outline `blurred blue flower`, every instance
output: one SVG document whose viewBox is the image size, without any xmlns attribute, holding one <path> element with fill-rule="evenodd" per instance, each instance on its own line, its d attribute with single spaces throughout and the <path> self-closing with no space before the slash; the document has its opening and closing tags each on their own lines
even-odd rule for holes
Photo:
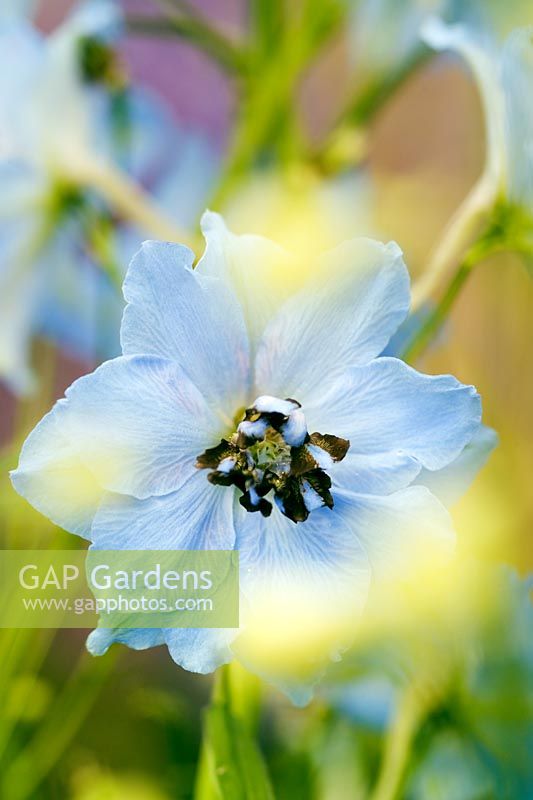
<svg viewBox="0 0 533 800">
<path fill-rule="evenodd" d="M 518 28 L 512 32 L 501 48 L 493 39 L 469 26 L 458 25 L 450 26 L 433 17 L 423 26 L 423 35 L 428 44 L 437 50 L 452 50 L 458 52 L 468 63 L 478 84 L 486 118 L 487 140 L 487 153 L 483 180 L 487 192 L 494 198 L 522 208 L 533 217 L 533 102 L 530 97 L 530 89 L 533 78 L 533 27 Z"/>
<path fill-rule="evenodd" d="M 295 288 L 286 279 L 297 258 L 261 236 L 231 234 L 218 215 L 207 212 L 202 221 L 208 247 L 195 270 L 193 252 L 179 245 L 147 242 L 132 261 L 123 287 L 127 304 L 121 328 L 123 355 L 76 382 L 27 439 L 12 478 L 16 490 L 59 525 L 90 540 L 95 549 L 239 549 L 241 569 L 241 618 L 244 630 L 265 597 L 281 598 L 283 618 L 291 619 L 289 597 L 308 611 L 316 628 L 322 614 L 334 639 L 349 635 L 332 624 L 342 618 L 350 629 L 366 598 L 370 577 L 405 571 L 423 553 L 432 560 L 449 556 L 455 537 L 447 511 L 425 484 L 435 481 L 471 446 L 473 463 L 483 462 L 472 443 L 479 433 L 481 410 L 478 393 L 449 376 L 424 376 L 396 358 L 377 357 L 409 311 L 409 280 L 399 247 L 366 239 L 351 240 L 305 264 L 309 275 Z M 189 671 L 208 672 L 232 658 L 243 637 L 237 630 L 98 630 L 89 637 L 90 651 L 102 654 L 114 640 L 138 649 L 166 643 L 174 660 Z M 292 691 L 299 702 L 309 699 L 309 689 Z M 297 626 L 290 639 L 298 641 Z"/>
<path fill-rule="evenodd" d="M 0 9 L 0 23 L 7 21 L 11 21 L 22 18 L 26 18 L 33 10 L 35 6 L 35 0 L 4 0 Z"/>
<path fill-rule="evenodd" d="M 123 280 L 123 269 L 140 245 L 143 235 L 136 229 L 118 227 L 112 211 L 94 192 L 84 187 L 77 174 L 88 159 L 94 158 L 117 165 L 158 196 L 172 218 L 189 227 L 197 222 L 216 169 L 216 160 L 208 143 L 190 132 L 178 130 L 167 108 L 147 91 L 130 87 L 112 48 L 122 27 L 118 6 L 109 0 L 91 0 L 80 5 L 54 33 L 45 38 L 25 21 L 22 13 L 0 16 L 0 180 L 3 186 L 0 207 L 0 375 L 16 393 L 31 390 L 34 381 L 29 364 L 29 346 L 33 335 L 47 336 L 76 357 L 100 360 L 120 353 L 118 333 L 124 303 L 114 282 Z"/>
<path fill-rule="evenodd" d="M 510 0 L 504 3 L 499 0 L 431 0 L 365 0 L 351 5 L 351 38 L 353 59 L 365 78 L 371 81 L 377 78 L 390 79 L 392 73 L 400 71 L 416 58 L 422 47 L 420 29 L 428 19 L 436 15 L 451 24 L 465 25 L 476 38 L 483 38 L 496 44 L 504 39 L 515 27 L 533 24 L 533 11 L 529 0 Z"/>
</svg>

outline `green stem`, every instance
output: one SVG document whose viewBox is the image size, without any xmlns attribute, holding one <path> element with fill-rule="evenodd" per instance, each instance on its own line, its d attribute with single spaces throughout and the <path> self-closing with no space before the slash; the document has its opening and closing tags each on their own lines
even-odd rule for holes
<svg viewBox="0 0 533 800">
<path fill-rule="evenodd" d="M 472 267 L 468 262 L 462 262 L 454 274 L 443 296 L 436 307 L 402 353 L 401 358 L 406 361 L 414 361 L 419 357 L 441 328 L 470 274 Z"/>
<path fill-rule="evenodd" d="M 237 800 L 273 800 L 273 795 L 263 758 L 255 741 L 259 710 L 260 682 L 235 663 L 220 668 L 215 677 L 212 698 L 204 719 L 204 729 L 194 796 L 195 800 L 223 800 L 227 797 Z"/>
<path fill-rule="evenodd" d="M 491 255 L 501 251 L 503 247 L 502 242 L 495 242 L 482 237 L 468 252 L 453 274 L 439 302 L 413 337 L 399 357 L 406 361 L 415 361 L 423 352 L 437 334 L 448 316 L 474 267 Z"/>
<path fill-rule="evenodd" d="M 436 654 L 431 647 L 424 656 L 424 650 L 419 652 L 416 661 L 416 669 L 400 697 L 394 718 L 387 732 L 379 775 L 368 800 L 395 800 L 402 796 L 401 791 L 406 778 L 407 769 L 412 760 L 414 740 L 418 735 L 423 724 L 442 702 L 448 691 L 454 674 L 456 657 L 452 648 L 449 652 L 438 652 L 438 660 L 434 659 Z"/>
<path fill-rule="evenodd" d="M 208 25 L 197 16 L 179 15 L 166 9 L 167 18 L 128 16 L 126 22 L 129 32 L 155 36 L 174 37 L 181 37 L 205 52 L 208 56 L 222 67 L 232 73 L 239 75 L 245 71 L 247 60 L 246 53 Z"/>
<path fill-rule="evenodd" d="M 409 758 L 412 743 L 421 722 L 425 714 L 425 706 L 420 700 L 418 693 L 414 688 L 405 693 L 399 706 L 396 717 L 388 731 L 382 765 L 377 783 L 371 795 L 369 800 L 395 800 L 398 796 Z"/>
<path fill-rule="evenodd" d="M 318 150 L 311 154 L 312 160 L 327 173 L 335 169 L 337 162 L 341 170 L 349 166 L 358 166 L 366 155 L 366 146 L 363 146 L 366 129 L 386 103 L 412 74 L 427 62 L 431 54 L 430 49 L 421 45 L 403 61 L 395 72 L 388 71 L 367 81 L 363 88 L 357 87 L 341 113 L 326 140 L 322 142 Z M 352 158 L 351 164 L 342 158 L 335 158 L 339 147 L 339 141 L 343 141 L 343 147 Z M 352 139 L 352 147 L 345 146 Z M 358 132 L 360 141 L 356 139 Z"/>
<path fill-rule="evenodd" d="M 343 121 L 356 126 L 366 125 L 373 120 L 377 113 L 413 73 L 427 62 L 432 55 L 432 51 L 423 45 L 413 51 L 400 65 L 396 71 L 389 71 L 368 82 L 364 88 L 356 92 L 353 99 L 343 113 Z"/>
<path fill-rule="evenodd" d="M 463 257 L 468 248 L 478 239 L 480 232 L 489 219 L 496 205 L 496 192 L 491 176 L 487 174 L 482 176 L 457 210 L 451 220 L 430 259 L 427 269 L 418 281 L 414 284 L 412 292 L 412 310 L 416 310 L 424 305 L 438 289 L 448 273 Z"/>
<path fill-rule="evenodd" d="M 102 162 L 88 162 L 74 165 L 69 176 L 79 184 L 92 189 L 105 199 L 111 208 L 123 218 L 157 239 L 185 244 L 194 246 L 191 236 L 171 220 L 153 203 L 152 198 L 143 191 L 134 181 L 110 164 Z"/>
<path fill-rule="evenodd" d="M 297 90 L 303 75 L 324 44 L 338 28 L 340 16 L 333 11 L 338 6 L 319 0 L 304 0 L 294 5 L 275 0 L 269 3 L 264 0 L 255 0 L 251 10 L 251 40 L 247 67 L 240 86 L 242 96 L 238 118 L 222 178 L 209 204 L 213 208 L 222 208 L 230 195 L 260 159 L 267 163 L 281 164 L 298 162 L 305 155 L 309 148 L 301 128 L 298 112 Z"/>
</svg>

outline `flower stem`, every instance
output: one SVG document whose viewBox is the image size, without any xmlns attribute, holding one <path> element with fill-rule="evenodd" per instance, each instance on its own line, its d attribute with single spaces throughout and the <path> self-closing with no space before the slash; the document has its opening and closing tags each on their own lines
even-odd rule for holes
<svg viewBox="0 0 533 800">
<path fill-rule="evenodd" d="M 444 280 L 449 272 L 457 263 L 462 261 L 465 252 L 478 237 L 480 230 L 490 215 L 495 206 L 496 200 L 493 184 L 488 175 L 482 177 L 468 195 L 452 218 L 430 260 L 428 268 L 419 280 L 414 284 L 412 292 L 412 310 L 416 311 L 428 301 Z"/>
<path fill-rule="evenodd" d="M 383 74 L 379 74 L 367 80 L 362 87 L 357 86 L 339 115 L 333 127 L 325 139 L 310 154 L 312 161 L 319 166 L 322 171 L 329 174 L 351 167 L 359 167 L 368 155 L 367 130 L 376 116 L 407 79 L 427 62 L 431 55 L 430 48 L 420 44 L 399 66 L 395 71 L 388 70 Z"/>
<path fill-rule="evenodd" d="M 422 353 L 440 329 L 471 272 L 472 266 L 466 261 L 460 264 L 453 276 L 443 296 L 437 306 L 406 347 L 400 357 L 406 361 L 415 361 Z"/>
<path fill-rule="evenodd" d="M 423 724 L 439 705 L 448 691 L 455 668 L 455 654 L 452 648 L 448 653 L 440 652 L 436 653 L 431 650 L 424 657 L 421 651 L 418 656 L 416 674 L 412 675 L 399 700 L 395 716 L 388 730 L 379 776 L 368 800 L 398 800 L 406 775 L 406 771 L 411 759 L 414 741 Z"/>
<path fill-rule="evenodd" d="M 212 698 L 204 719 L 204 729 L 194 796 L 195 800 L 222 800 L 227 797 L 237 800 L 273 800 L 273 793 L 263 759 L 255 740 L 259 709 L 260 687 L 259 681 L 237 664 L 233 663 L 220 668 L 215 677 Z"/>
<path fill-rule="evenodd" d="M 396 717 L 388 732 L 384 751 L 382 766 L 377 783 L 371 795 L 370 800 L 395 800 L 398 796 L 408 761 L 412 742 L 425 712 L 424 706 L 420 701 L 418 694 L 413 688 L 406 691 L 399 706 Z"/>
<path fill-rule="evenodd" d="M 261 158 L 280 166 L 298 163 L 309 149 L 299 116 L 297 98 L 299 84 L 306 69 L 338 27 L 340 18 L 327 3 L 310 0 L 292 6 L 278 1 L 269 3 L 257 0 L 252 11 L 252 34 L 247 67 L 238 86 L 241 96 L 239 112 L 222 177 L 208 206 L 220 209 Z"/>
<path fill-rule="evenodd" d="M 126 22 L 129 32 L 160 36 L 178 36 L 190 42 L 208 55 L 211 59 L 230 72 L 238 75 L 243 73 L 246 67 L 246 54 L 236 45 L 209 25 L 199 15 L 183 14 L 177 14 L 178 9 L 172 9 L 169 4 L 165 4 L 166 18 L 128 16 Z"/>
<path fill-rule="evenodd" d="M 471 247 L 453 274 L 443 295 L 435 308 L 409 342 L 400 356 L 403 360 L 410 361 L 416 360 L 422 353 L 438 332 L 445 321 L 474 267 L 491 255 L 498 253 L 505 249 L 505 241 L 492 238 L 490 226 L 476 244 Z"/>
<path fill-rule="evenodd" d="M 403 61 L 395 71 L 388 70 L 383 74 L 368 82 L 363 89 L 357 91 L 351 103 L 349 103 L 343 114 L 343 120 L 359 127 L 368 124 L 385 104 L 414 72 L 424 65 L 432 55 L 429 48 L 422 44 Z"/>
<path fill-rule="evenodd" d="M 190 234 L 178 226 L 159 209 L 148 195 L 140 188 L 138 184 L 111 165 L 106 163 L 92 161 L 78 166 L 73 177 L 81 184 L 92 189 L 102 196 L 119 215 L 142 230 L 158 239 L 185 244 L 192 247 L 194 243 Z"/>
</svg>

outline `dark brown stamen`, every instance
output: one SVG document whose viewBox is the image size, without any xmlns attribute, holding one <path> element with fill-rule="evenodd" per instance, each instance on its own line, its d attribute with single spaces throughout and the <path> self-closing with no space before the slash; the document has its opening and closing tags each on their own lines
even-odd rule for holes
<svg viewBox="0 0 533 800">
<path fill-rule="evenodd" d="M 350 445 L 349 441 L 333 435 L 315 432 L 309 435 L 300 426 L 302 444 L 298 446 L 289 446 L 283 432 L 291 417 L 277 411 L 284 404 L 274 398 L 261 398 L 269 404 L 273 401 L 268 410 L 259 411 L 253 406 L 245 410 L 237 429 L 230 439 L 222 439 L 218 445 L 208 449 L 197 458 L 196 468 L 211 470 L 207 478 L 213 484 L 223 486 L 234 486 L 241 491 L 240 504 L 249 512 L 259 512 L 267 518 L 272 512 L 272 503 L 266 498 L 271 492 L 280 510 L 294 522 L 305 521 L 313 508 L 321 506 L 332 508 L 331 479 L 317 461 L 325 461 L 309 450 L 310 445 L 318 448 L 334 462 L 340 461 L 345 457 Z M 289 400 L 295 407 L 291 414 L 302 407 L 296 400 Z M 302 424 L 302 415 L 299 410 L 300 418 L 298 424 Z"/>
</svg>

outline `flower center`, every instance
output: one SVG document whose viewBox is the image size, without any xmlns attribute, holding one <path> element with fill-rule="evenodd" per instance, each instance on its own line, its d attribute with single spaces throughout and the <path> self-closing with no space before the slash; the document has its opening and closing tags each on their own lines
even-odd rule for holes
<svg viewBox="0 0 533 800">
<path fill-rule="evenodd" d="M 324 506 L 332 508 L 331 481 L 326 470 L 345 457 L 350 445 L 349 441 L 329 434 L 308 433 L 304 414 L 298 401 L 261 395 L 244 413 L 235 431 L 229 439 L 222 439 L 217 446 L 208 449 L 197 458 L 196 468 L 212 470 L 207 477 L 212 484 L 236 487 L 241 491 L 240 503 L 248 512 L 259 512 L 266 517 L 271 514 L 272 504 L 266 497 L 271 495 L 282 513 L 294 522 L 305 521 L 312 510 Z"/>
</svg>

